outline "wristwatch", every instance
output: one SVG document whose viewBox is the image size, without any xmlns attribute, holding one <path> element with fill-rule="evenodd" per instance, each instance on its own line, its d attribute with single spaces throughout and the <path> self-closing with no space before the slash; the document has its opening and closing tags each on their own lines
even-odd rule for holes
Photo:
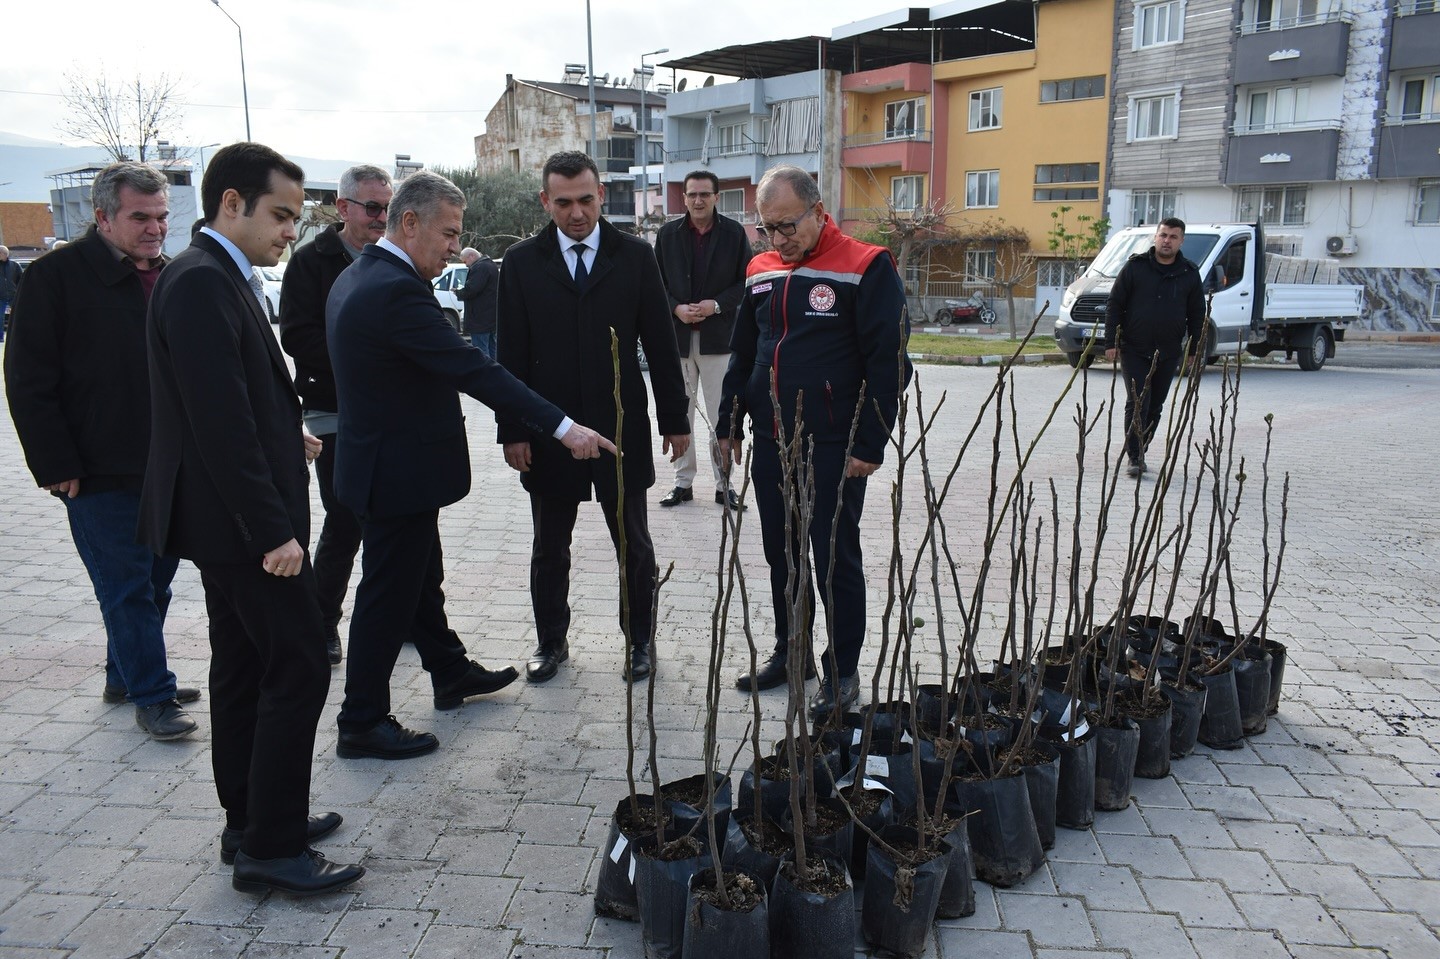
<svg viewBox="0 0 1440 959">
<path fill-rule="evenodd" d="M 711 302 L 714 303 L 714 311 L 711 315 L 717 315 L 721 312 L 721 308 L 719 303 L 717 299 L 712 299 Z"/>
</svg>

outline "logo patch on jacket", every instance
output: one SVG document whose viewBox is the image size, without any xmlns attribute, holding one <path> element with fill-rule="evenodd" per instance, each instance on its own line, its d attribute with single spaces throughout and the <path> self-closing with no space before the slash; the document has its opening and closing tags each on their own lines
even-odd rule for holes
<svg viewBox="0 0 1440 959">
<path fill-rule="evenodd" d="M 751 288 L 751 293 L 756 295 L 770 291 L 772 288 L 772 284 L 768 282 L 762 284 L 758 284 Z"/>
<path fill-rule="evenodd" d="M 828 312 L 834 307 L 837 297 L 833 288 L 823 283 L 815 285 L 810 291 L 808 297 L 810 308 L 820 312 Z"/>
</svg>

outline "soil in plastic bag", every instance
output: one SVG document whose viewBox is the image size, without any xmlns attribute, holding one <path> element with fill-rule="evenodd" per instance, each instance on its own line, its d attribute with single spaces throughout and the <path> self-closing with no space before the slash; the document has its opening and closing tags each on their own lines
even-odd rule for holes
<svg viewBox="0 0 1440 959">
<path fill-rule="evenodd" d="M 1212 749 L 1225 750 L 1240 749 L 1243 739 L 1240 706 L 1235 681 L 1235 671 L 1233 666 L 1216 675 L 1203 675 L 1199 678 L 1207 689 L 1204 711 L 1201 717 L 1198 741 Z"/>
<path fill-rule="evenodd" d="M 1130 792 L 1133 781 L 1140 736 L 1139 725 L 1125 716 L 1117 716 L 1113 722 L 1097 722 L 1095 738 L 1095 775 L 1094 798 L 1095 808 L 1104 811 L 1121 811 L 1130 804 Z"/>
<path fill-rule="evenodd" d="M 880 834 L 881 838 L 905 859 L 898 864 L 886 849 L 873 842 L 868 853 L 867 874 L 862 902 L 862 933 L 866 941 L 888 954 L 900 957 L 918 957 L 924 952 L 929 932 L 934 920 L 948 865 L 948 850 L 941 837 L 929 834 L 926 848 L 918 848 L 918 831 L 906 826 L 890 826 Z"/>
<path fill-rule="evenodd" d="M 1232 664 L 1235 675 L 1236 689 L 1240 712 L 1242 732 L 1247 737 L 1264 733 L 1267 727 L 1268 704 L 1270 691 L 1270 674 L 1272 663 L 1269 654 L 1256 644 L 1246 646 Z"/>
<path fill-rule="evenodd" d="M 1189 677 L 1185 687 L 1180 687 L 1168 682 L 1161 683 L 1161 694 L 1171 701 L 1170 754 L 1172 759 L 1183 759 L 1193 752 L 1197 741 L 1208 694 L 1206 687 Z"/>
<path fill-rule="evenodd" d="M 1095 751 L 1094 728 L 1090 725 L 1084 733 L 1065 738 L 1069 731 L 1042 727 L 1042 735 L 1045 741 L 1057 749 L 1060 758 L 1055 817 L 1057 826 L 1072 829 L 1088 829 L 1094 822 L 1095 773 Z"/>
<path fill-rule="evenodd" d="M 694 839 L 681 839 L 668 844 L 657 852 L 653 837 L 646 837 L 635 844 L 635 883 L 643 943 L 647 959 L 681 959 L 690 894 L 690 880 L 695 873 L 712 865 L 708 852 Z"/>
<path fill-rule="evenodd" d="M 1025 776 L 1019 773 L 991 780 L 978 771 L 971 771 L 955 782 L 953 789 L 959 806 L 970 814 L 966 820 L 976 876 L 981 880 L 999 887 L 1013 886 L 1031 875 L 1045 860 L 1031 806 Z"/>
<path fill-rule="evenodd" d="M 688 959 L 734 959 L 741 956 L 768 957 L 770 946 L 766 886 L 756 877 L 743 872 L 725 874 L 726 888 L 731 900 L 730 908 L 722 907 L 713 868 L 695 873 L 691 881 L 691 896 L 684 929 L 683 954 Z"/>
<path fill-rule="evenodd" d="M 1264 640 L 1262 646 L 1271 656 L 1270 687 L 1267 708 L 1267 716 L 1277 714 L 1282 693 L 1283 679 L 1287 657 L 1287 649 L 1284 644 L 1271 640 Z"/>
<path fill-rule="evenodd" d="M 797 877 L 793 859 L 787 856 L 778 873 L 771 891 L 769 905 L 772 956 L 788 959 L 853 959 L 856 915 L 853 890 L 849 874 L 843 863 L 832 857 L 823 859 L 824 873 L 804 880 Z M 813 868 L 818 862 L 814 857 L 807 857 Z M 736 954 L 734 959 L 742 959 L 742 954 Z M 765 953 L 756 958 L 765 959 Z"/>
</svg>

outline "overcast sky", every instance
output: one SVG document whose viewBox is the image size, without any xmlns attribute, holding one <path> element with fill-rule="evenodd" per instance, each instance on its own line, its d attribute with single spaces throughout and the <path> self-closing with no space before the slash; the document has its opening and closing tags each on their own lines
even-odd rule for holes
<svg viewBox="0 0 1440 959">
<path fill-rule="evenodd" d="M 408 4 L 375 0 L 222 0 L 223 8 L 243 27 L 252 137 L 293 155 L 393 163 L 394 153 L 407 153 L 429 166 L 462 164 L 473 160 L 472 136 L 483 132 L 483 118 L 502 92 L 506 72 L 525 79 L 560 80 L 564 63 L 586 61 L 585 0 L 473 0 L 467 3 Z M 108 0 L 70 0 L 55 6 L 36 0 L 7 1 L 0 36 L 0 131 L 48 141 L 68 142 L 58 129 L 66 71 L 93 73 L 103 68 L 112 79 L 163 72 L 181 79 L 187 106 L 182 127 L 167 138 L 192 145 L 241 140 L 245 131 L 236 27 L 208 0 L 129 4 Z M 646 59 L 651 64 L 737 43 L 830 33 L 834 27 L 901 7 L 882 0 L 709 0 L 660 0 L 648 3 L 592 0 L 595 72 L 629 76 L 642 53 L 668 46 L 669 54 Z M 657 71 L 657 81 L 669 81 L 668 71 Z"/>
</svg>

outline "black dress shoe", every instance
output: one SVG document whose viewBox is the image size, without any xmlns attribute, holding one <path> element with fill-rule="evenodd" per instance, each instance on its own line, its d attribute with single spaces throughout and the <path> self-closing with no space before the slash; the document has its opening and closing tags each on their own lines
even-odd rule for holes
<svg viewBox="0 0 1440 959">
<path fill-rule="evenodd" d="M 178 704 L 174 699 L 148 706 L 136 706 L 136 724 L 157 741 L 169 741 L 185 737 L 196 730 L 198 724 Z"/>
<path fill-rule="evenodd" d="M 113 686 L 107 683 L 102 693 L 102 702 L 109 704 L 116 704 L 130 702 L 127 688 L 120 686 Z M 192 703 L 199 700 L 202 692 L 197 688 L 183 687 L 178 687 L 175 692 L 174 698 L 177 703 L 184 704 Z"/>
<path fill-rule="evenodd" d="M 513 666 L 494 672 L 472 661 L 467 661 L 467 670 L 453 681 L 434 685 L 434 705 L 437 710 L 448 710 L 458 708 L 466 698 L 493 693 L 508 686 L 518 678 L 518 672 Z"/>
<path fill-rule="evenodd" d="M 537 647 L 526 666 L 526 680 L 531 683 L 543 683 L 554 677 L 558 671 L 559 665 L 569 659 L 568 640 L 557 646 L 543 644 Z"/>
<path fill-rule="evenodd" d="M 328 659 L 331 666 L 337 666 L 342 662 L 343 652 L 337 626 L 332 625 L 327 628 L 326 638 Z"/>
<path fill-rule="evenodd" d="M 622 670 L 622 675 L 628 682 L 635 682 L 649 677 L 652 671 L 652 662 L 647 646 L 637 645 L 631 648 L 629 656 Z"/>
<path fill-rule="evenodd" d="M 744 692 L 751 692 L 753 687 L 759 690 L 767 690 L 785 684 L 787 680 L 787 654 L 782 651 L 775 651 L 761 664 L 753 675 L 748 671 L 741 672 L 735 682 L 735 687 Z M 813 679 L 816 675 L 815 664 L 811 661 L 806 664 L 805 680 Z"/>
<path fill-rule="evenodd" d="M 238 891 L 256 893 L 279 891 L 294 896 L 311 896 L 338 890 L 362 877 L 366 871 L 363 866 L 332 863 L 316 850 L 309 849 L 295 857 L 262 860 L 250 857 L 243 852 L 237 852 L 231 886 Z"/>
<path fill-rule="evenodd" d="M 340 733 L 337 742 L 336 752 L 340 758 L 375 758 L 391 760 L 406 759 L 430 753 L 438 747 L 438 739 L 432 733 L 415 731 L 404 727 L 391 714 L 370 729 L 359 733 Z"/>
<path fill-rule="evenodd" d="M 729 509 L 733 511 L 745 510 L 747 507 L 741 503 L 737 493 L 733 489 L 722 491 L 716 491 L 715 496 L 715 502 L 720 505 L 725 505 Z"/>
<path fill-rule="evenodd" d="M 693 490 L 690 488 L 684 488 L 676 486 L 658 502 L 661 507 L 674 507 L 686 502 L 693 500 Z"/>
<path fill-rule="evenodd" d="M 819 720 L 835 709 L 835 683 L 828 678 L 821 682 L 819 688 L 809 701 L 811 719 Z M 840 709 L 842 713 L 850 710 L 858 701 L 859 691 L 859 678 L 857 673 L 842 679 L 839 684 Z"/>
<path fill-rule="evenodd" d="M 327 812 L 317 815 L 309 816 L 307 823 L 307 842 L 314 842 L 334 832 L 343 823 L 343 817 L 337 812 Z M 234 863 L 243 838 L 243 830 L 227 827 L 222 830 L 220 837 L 220 857 L 223 863 L 228 865 Z"/>
</svg>

